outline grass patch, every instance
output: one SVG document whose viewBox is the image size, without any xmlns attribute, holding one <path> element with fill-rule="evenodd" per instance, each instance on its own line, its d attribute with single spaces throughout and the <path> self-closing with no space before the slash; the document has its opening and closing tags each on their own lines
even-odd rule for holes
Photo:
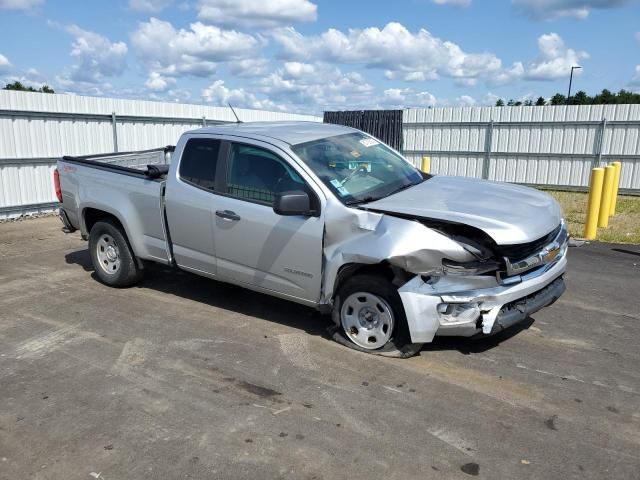
<svg viewBox="0 0 640 480">
<path fill-rule="evenodd" d="M 616 210 L 616 215 L 609 218 L 609 228 L 598 228 L 597 240 L 607 242 L 640 244 L 640 197 L 619 195 Z M 572 237 L 580 238 L 584 237 L 584 230 L 588 197 L 587 193 L 577 192 L 548 191 L 561 205 Z"/>
</svg>

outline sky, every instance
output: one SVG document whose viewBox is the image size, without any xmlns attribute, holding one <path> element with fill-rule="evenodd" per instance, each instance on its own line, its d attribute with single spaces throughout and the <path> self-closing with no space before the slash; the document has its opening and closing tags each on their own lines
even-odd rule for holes
<svg viewBox="0 0 640 480">
<path fill-rule="evenodd" d="M 29 86 L 50 85 L 58 93 L 221 105 L 316 114 L 328 110 L 493 105 L 497 98 L 521 100 L 547 98 L 558 92 L 566 94 L 571 66 L 582 66 L 574 73 L 573 90 L 595 94 L 603 89 L 640 91 L 640 0 L 129 0 L 0 0 L 0 85 L 18 80 Z"/>
</svg>

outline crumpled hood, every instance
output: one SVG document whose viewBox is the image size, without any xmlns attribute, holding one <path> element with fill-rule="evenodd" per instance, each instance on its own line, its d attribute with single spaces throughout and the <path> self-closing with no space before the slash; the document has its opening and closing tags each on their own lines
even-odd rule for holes
<svg viewBox="0 0 640 480">
<path fill-rule="evenodd" d="M 435 176 L 420 184 L 385 198 L 363 205 L 365 209 L 465 224 L 480 229 L 490 236 L 499 245 L 526 243 L 536 240 L 551 232 L 560 222 L 562 214 L 560 206 L 550 195 L 532 188 L 506 183 L 502 183 L 463 177 L 443 176 Z"/>
</svg>

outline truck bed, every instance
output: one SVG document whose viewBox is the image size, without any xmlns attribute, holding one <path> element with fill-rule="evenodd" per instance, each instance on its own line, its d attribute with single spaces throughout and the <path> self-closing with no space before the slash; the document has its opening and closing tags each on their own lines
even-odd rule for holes
<svg viewBox="0 0 640 480">
<path fill-rule="evenodd" d="M 82 156 L 65 156 L 62 160 L 85 164 L 90 166 L 111 168 L 112 167 L 117 170 L 127 171 L 130 173 L 142 173 L 148 176 L 154 177 L 154 175 L 149 175 L 149 166 L 161 167 L 170 165 L 171 155 L 175 147 L 171 146 L 161 148 L 137 151 L 108 153 Z"/>
<path fill-rule="evenodd" d="M 103 154 L 75 157 L 66 156 L 57 162 L 63 199 L 62 206 L 71 224 L 80 230 L 83 235 L 90 234 L 84 220 L 88 212 L 99 211 L 109 213 L 122 224 L 125 230 L 137 257 L 169 264 L 170 255 L 167 240 L 164 206 L 165 177 L 167 173 L 173 146 L 143 151 Z"/>
</svg>

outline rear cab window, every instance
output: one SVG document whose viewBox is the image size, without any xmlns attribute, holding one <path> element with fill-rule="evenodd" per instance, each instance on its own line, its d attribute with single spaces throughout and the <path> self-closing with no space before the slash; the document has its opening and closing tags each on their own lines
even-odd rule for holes
<svg viewBox="0 0 640 480">
<path fill-rule="evenodd" d="M 197 187 L 212 191 L 216 191 L 216 174 L 221 144 L 220 140 L 208 138 L 193 138 L 188 140 L 185 146 L 180 163 L 179 172 L 179 177 L 184 181 Z"/>
</svg>

